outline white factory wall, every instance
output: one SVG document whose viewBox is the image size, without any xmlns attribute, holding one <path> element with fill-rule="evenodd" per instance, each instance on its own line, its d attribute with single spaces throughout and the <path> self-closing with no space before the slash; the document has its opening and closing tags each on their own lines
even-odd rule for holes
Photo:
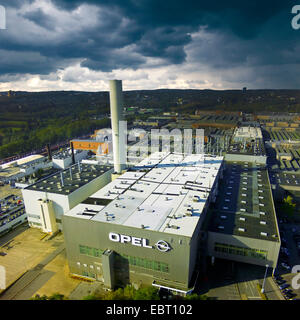
<svg viewBox="0 0 300 320">
<path fill-rule="evenodd" d="M 22 189 L 22 193 L 26 212 L 28 215 L 28 222 L 41 223 L 41 208 L 38 199 L 44 199 L 42 200 L 48 199 L 53 201 L 53 206 L 56 218 L 56 219 L 61 220 L 63 214 L 67 212 L 75 206 L 97 191 L 111 181 L 111 174 L 114 170 L 112 169 L 97 177 L 96 178 L 70 194 L 67 195 L 27 189 Z M 62 231 L 62 225 L 58 220 L 58 228 Z M 35 225 L 38 227 L 42 227 Z"/>
<path fill-rule="evenodd" d="M 24 175 L 29 175 L 37 171 L 37 170 L 42 169 L 48 168 L 53 166 L 53 163 L 51 162 L 42 162 L 31 165 L 25 168 L 20 168 L 20 172 L 22 172 L 26 174 Z"/>
<path fill-rule="evenodd" d="M 53 165 L 54 168 L 65 169 L 72 165 L 72 155 L 70 155 L 70 156 L 63 159 L 55 158 L 52 159 Z M 88 151 L 84 150 L 83 151 L 75 153 L 75 161 L 76 163 L 81 161 L 87 157 Z"/>
<path fill-rule="evenodd" d="M 69 202 L 69 195 L 66 195 L 46 192 L 42 191 L 38 191 L 26 189 L 22 189 L 22 193 L 24 201 L 25 209 L 28 216 L 28 222 L 33 222 L 37 223 L 37 222 L 41 223 L 41 210 L 40 203 L 37 201 L 40 199 L 48 199 L 53 201 L 53 205 L 56 217 L 56 218 L 60 219 L 64 212 L 70 211 Z M 31 215 L 40 217 L 40 219 L 34 219 Z"/>
</svg>

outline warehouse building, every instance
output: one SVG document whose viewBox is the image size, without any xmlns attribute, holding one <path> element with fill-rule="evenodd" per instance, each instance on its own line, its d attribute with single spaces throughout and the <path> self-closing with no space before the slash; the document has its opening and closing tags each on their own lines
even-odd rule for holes
<svg viewBox="0 0 300 320">
<path fill-rule="evenodd" d="M 194 154 L 187 155 L 163 152 L 155 152 L 135 166 L 131 168 L 72 209 L 63 215 L 63 227 L 70 272 L 76 275 L 102 281 L 106 287 L 113 288 L 117 285 L 131 283 L 138 287 L 143 284 L 167 288 L 180 294 L 186 294 L 192 290 L 197 276 L 197 270 L 196 266 L 199 260 L 200 229 L 205 217 L 210 202 L 214 202 L 217 195 L 218 181 L 222 175 L 223 167 L 223 157 Z"/>
<path fill-rule="evenodd" d="M 280 249 L 280 238 L 268 172 L 265 166 L 251 162 L 235 162 L 225 161 L 226 169 L 224 172 L 224 178 L 220 185 L 220 189 L 218 194 L 217 205 L 209 211 L 208 215 L 207 234 L 207 255 L 213 257 L 248 263 L 263 266 L 267 265 L 275 270 Z"/>
<path fill-rule="evenodd" d="M 113 167 L 109 165 L 91 165 L 78 163 L 63 171 L 56 173 L 29 186 L 22 190 L 23 197 L 28 220 L 30 226 L 40 228 L 45 232 L 52 233 L 62 229 L 61 218 L 63 214 L 71 209 L 89 196 L 97 190 L 111 181 L 111 174 L 113 171 Z"/>
</svg>

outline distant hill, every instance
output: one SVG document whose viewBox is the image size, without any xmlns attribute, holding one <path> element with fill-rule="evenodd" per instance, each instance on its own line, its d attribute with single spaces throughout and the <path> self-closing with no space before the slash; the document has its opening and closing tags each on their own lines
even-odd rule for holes
<svg viewBox="0 0 300 320">
<path fill-rule="evenodd" d="M 273 111 L 300 112 L 300 90 L 248 90 L 244 92 L 241 90 L 199 90 L 160 89 L 156 90 L 146 90 L 124 91 L 124 102 L 125 106 L 137 106 L 143 108 L 147 107 L 152 108 L 162 108 L 167 111 L 171 110 L 183 110 L 187 112 L 193 112 L 196 108 L 207 109 L 225 109 L 229 111 L 261 112 L 266 111 Z M 33 115 L 38 118 L 56 116 L 75 116 L 80 113 L 88 110 L 90 115 L 95 115 L 109 113 L 109 92 L 54 91 L 49 92 L 12 92 L 10 97 L 7 96 L 7 92 L 0 92 L 0 117 L 2 118 L 6 115 L 9 119 L 12 113 L 21 120 L 26 120 Z"/>
<path fill-rule="evenodd" d="M 61 91 L 39 92 L 18 92 L 11 91 L 0 93 L 0 159 L 6 157 L 41 148 L 47 143 L 55 143 L 69 139 L 75 136 L 88 134 L 97 128 L 109 125 L 109 92 L 101 92 Z M 276 112 L 300 112 L 300 90 L 214 90 L 160 89 L 156 90 L 146 90 L 124 91 L 124 107 L 132 107 L 158 109 L 162 111 L 173 111 L 183 114 L 194 114 L 196 110 L 210 110 L 241 111 L 249 113 Z"/>
</svg>

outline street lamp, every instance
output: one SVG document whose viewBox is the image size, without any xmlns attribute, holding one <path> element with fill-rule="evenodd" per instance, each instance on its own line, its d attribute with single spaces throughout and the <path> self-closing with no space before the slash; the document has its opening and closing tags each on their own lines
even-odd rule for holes
<svg viewBox="0 0 300 320">
<path fill-rule="evenodd" d="M 263 285 L 262 286 L 261 293 L 264 293 L 264 289 L 265 283 L 267 272 L 269 266 L 270 265 L 266 264 L 266 269 L 264 277 Z"/>
</svg>

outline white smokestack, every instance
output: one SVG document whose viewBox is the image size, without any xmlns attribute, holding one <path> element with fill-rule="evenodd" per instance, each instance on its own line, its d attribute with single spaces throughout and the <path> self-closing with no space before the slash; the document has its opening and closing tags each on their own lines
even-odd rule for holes
<svg viewBox="0 0 300 320">
<path fill-rule="evenodd" d="M 119 122 L 123 120 L 123 101 L 122 84 L 122 80 L 109 80 L 110 94 L 110 104 L 111 118 L 112 134 L 113 150 L 114 168 L 115 172 L 120 173 L 125 166 L 126 160 L 126 151 L 123 136 L 126 133 L 119 129 Z"/>
</svg>

